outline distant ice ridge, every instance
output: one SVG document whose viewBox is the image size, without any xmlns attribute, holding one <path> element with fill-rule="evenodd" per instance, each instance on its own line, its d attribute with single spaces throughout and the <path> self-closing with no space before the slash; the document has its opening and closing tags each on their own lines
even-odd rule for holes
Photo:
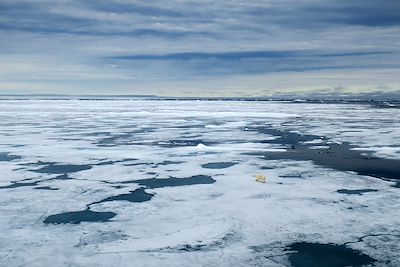
<svg viewBox="0 0 400 267">
<path fill-rule="evenodd" d="M 279 136 L 248 130 L 254 127 L 261 127 L 315 135 L 315 139 L 302 142 L 314 149 L 329 154 L 329 144 L 349 142 L 365 155 L 399 159 L 400 119 L 399 109 L 373 108 L 367 105 L 217 101 L 91 101 L 1 100 L 0 105 L 0 161 L 1 165 L 0 186 L 0 231 L 4 234 L 0 240 L 0 266 L 125 266 L 133 264 L 139 266 L 288 266 L 290 251 L 284 250 L 293 243 L 300 242 L 331 244 L 344 244 L 377 260 L 380 265 L 400 266 L 400 231 L 400 193 L 394 182 L 346 171 L 335 170 L 306 161 L 283 159 L 270 160 L 258 153 L 284 153 L 294 149 L 291 144 L 279 144 Z M 138 181 L 153 179 L 186 179 L 197 175 L 211 176 L 216 183 L 146 188 L 144 193 L 153 195 L 149 201 L 131 202 L 117 197 L 144 187 Z M 112 212 L 117 215 L 106 222 L 83 222 L 79 224 L 44 224 L 45 219 L 52 215 L 85 210 L 89 204 L 92 212 Z M 254 182 L 257 174 L 266 175 L 266 184 Z"/>
</svg>

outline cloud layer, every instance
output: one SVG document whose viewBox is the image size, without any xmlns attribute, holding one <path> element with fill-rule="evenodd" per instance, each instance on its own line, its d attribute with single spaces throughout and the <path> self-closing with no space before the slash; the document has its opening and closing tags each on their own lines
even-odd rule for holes
<svg viewBox="0 0 400 267">
<path fill-rule="evenodd" d="M 400 73 L 400 2 L 387 0 L 345 1 L 287 0 L 279 1 L 252 0 L 214 1 L 139 1 L 117 0 L 81 1 L 73 0 L 51 1 L 46 0 L 30 1 L 3 0 L 0 4 L 0 93 L 142 94 L 179 95 L 253 95 L 275 93 L 279 90 L 301 92 L 306 88 L 314 90 L 325 90 L 329 88 L 359 88 L 356 90 L 398 90 Z M 357 75 L 350 73 L 365 73 L 365 81 Z"/>
</svg>

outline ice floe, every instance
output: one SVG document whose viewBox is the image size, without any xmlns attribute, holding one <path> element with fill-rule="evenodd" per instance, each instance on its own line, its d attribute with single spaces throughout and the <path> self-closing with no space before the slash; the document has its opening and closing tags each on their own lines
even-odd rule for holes
<svg viewBox="0 0 400 267">
<path fill-rule="evenodd" d="M 0 217 L 3 236 L 0 240 L 0 265 L 11 266 L 161 266 L 296 266 L 301 260 L 323 260 L 342 255 L 343 264 L 369 264 L 400 266 L 400 198 L 398 184 L 400 149 L 400 110 L 372 108 L 366 105 L 271 102 L 210 101 L 151 101 L 1 100 L 0 106 Z M 267 176 L 266 183 L 255 183 L 254 175 Z"/>
</svg>

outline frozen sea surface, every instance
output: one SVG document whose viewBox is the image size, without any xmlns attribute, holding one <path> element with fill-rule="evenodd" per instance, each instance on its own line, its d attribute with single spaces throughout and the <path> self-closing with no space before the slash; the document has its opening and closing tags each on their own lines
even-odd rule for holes
<svg viewBox="0 0 400 267">
<path fill-rule="evenodd" d="M 0 231 L 0 266 L 7 266 L 313 266 L 400 266 L 400 108 L 365 104 L 222 101 L 72 100 L 0 100 Z M 253 177 L 258 174 L 267 176 L 267 183 L 257 183 Z"/>
</svg>

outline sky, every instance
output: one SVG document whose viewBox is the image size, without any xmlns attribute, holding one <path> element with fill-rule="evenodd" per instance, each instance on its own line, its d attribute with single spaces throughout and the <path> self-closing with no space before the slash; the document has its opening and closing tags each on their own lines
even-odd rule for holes
<svg viewBox="0 0 400 267">
<path fill-rule="evenodd" d="M 285 94 L 331 94 L 388 93 L 400 91 L 400 1 L 394 0 L 323 0 L 229 0 L 203 0 L 199 1 L 179 0 L 130 1 L 126 0 L 30 0 L 0 0 L 0 94 L 68 94 L 91 95 L 148 95 L 171 96 L 267 96 Z"/>
</svg>

